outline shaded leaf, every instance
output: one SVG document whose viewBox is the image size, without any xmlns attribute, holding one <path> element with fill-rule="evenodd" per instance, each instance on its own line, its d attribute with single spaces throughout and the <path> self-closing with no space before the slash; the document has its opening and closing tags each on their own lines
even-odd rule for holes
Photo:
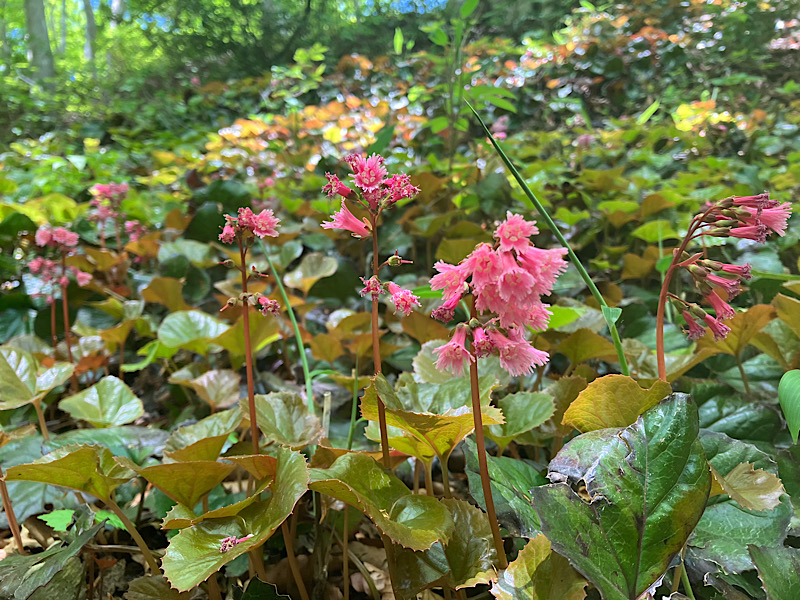
<svg viewBox="0 0 800 600">
<path fill-rule="evenodd" d="M 577 365 L 593 359 L 607 359 L 612 360 L 616 358 L 616 351 L 613 344 L 607 339 L 588 329 L 579 329 L 573 333 L 566 339 L 556 346 L 555 351 L 559 352 L 567 357 L 572 365 Z"/>
<path fill-rule="evenodd" d="M 184 311 L 190 309 L 184 300 L 182 295 L 183 283 L 178 279 L 167 277 L 155 277 L 150 282 L 141 292 L 141 297 L 148 302 L 161 304 L 167 307 L 170 312 Z"/>
<path fill-rule="evenodd" d="M 87 421 L 95 427 L 101 428 L 127 424 L 141 417 L 144 413 L 144 408 L 142 402 L 123 381 L 114 376 L 106 376 L 96 384 L 59 402 L 59 408 L 70 414 L 74 419 Z"/>
<path fill-rule="evenodd" d="M 740 356 L 744 350 L 754 339 L 757 334 L 774 318 L 776 313 L 773 306 L 760 304 L 751 307 L 745 311 L 739 312 L 731 319 L 724 322 L 732 329 L 724 339 L 716 341 L 709 334 L 697 341 L 698 348 L 702 349 L 708 347 L 735 356 Z"/>
<path fill-rule="evenodd" d="M 491 587 L 491 594 L 498 600 L 581 600 L 586 597 L 585 588 L 586 582 L 565 558 L 553 552 L 549 540 L 543 535 L 539 535 L 527 543 L 507 569 L 500 572 L 497 582 Z"/>
<path fill-rule="evenodd" d="M 636 599 L 659 579 L 682 547 L 703 512 L 712 481 L 698 435 L 697 409 L 690 397 L 684 394 L 674 394 L 645 413 L 628 428 L 598 430 L 583 434 L 570 441 L 550 463 L 548 476 L 553 484 L 532 488 L 533 504 L 542 522 L 542 530 L 557 551 L 564 556 L 598 588 L 605 600 Z M 585 482 L 588 501 L 572 489 L 580 482 Z"/>
<path fill-rule="evenodd" d="M 769 600 L 786 600 L 794 598 L 800 598 L 800 579 L 797 575 L 800 571 L 800 549 L 784 547 L 773 547 L 749 545 L 748 550 L 752 559 L 755 564 L 764 589 Z"/>
<path fill-rule="evenodd" d="M 798 432 L 800 432 L 800 370 L 795 369 L 786 373 L 781 377 L 778 390 L 778 398 L 789 430 L 792 436 L 792 440 L 796 444 L 798 440 Z"/>
<path fill-rule="evenodd" d="M 565 412 L 562 423 L 583 432 L 612 427 L 625 427 L 634 423 L 640 415 L 654 406 L 672 392 L 670 384 L 660 380 L 656 381 L 650 389 L 643 389 L 633 378 L 623 375 L 612 374 L 595 379 L 580 393 Z"/>
<path fill-rule="evenodd" d="M 148 457 L 161 454 L 169 432 L 150 427 L 123 426 L 103 429 L 81 429 L 68 431 L 51 437 L 44 445 L 45 451 L 50 452 L 58 448 L 71 445 L 98 445 L 109 449 L 116 456 L 126 457 L 138 464 L 144 462 Z"/>
<path fill-rule="evenodd" d="M 178 428 L 167 439 L 164 449 L 165 454 L 174 460 L 208 460 L 215 461 L 222 449 L 230 434 L 240 425 L 243 418 L 243 413 L 238 407 L 211 415 L 194 424 Z"/>
<path fill-rule="evenodd" d="M 210 461 L 174 462 L 155 465 L 144 468 L 139 467 L 130 461 L 119 458 L 118 462 L 123 466 L 136 472 L 173 500 L 188 507 L 194 507 L 200 500 L 204 496 L 223 481 L 234 469 L 234 465 Z"/>
<path fill-rule="evenodd" d="M 163 576 L 148 574 L 131 581 L 127 591 L 124 596 L 126 600 L 189 600 L 191 594 L 184 592 L 180 592 L 170 587 L 169 583 Z"/>
<path fill-rule="evenodd" d="M 432 497 L 415 495 L 395 476 L 381 467 L 373 458 L 360 454 L 355 453 L 340 456 L 329 469 L 310 469 L 311 482 L 310 489 L 326 494 L 353 506 L 365 513 L 383 533 L 402 546 L 416 550 L 427 550 L 438 540 L 447 541 L 453 531 L 453 520 L 445 506 Z"/>
<path fill-rule="evenodd" d="M 546 393 L 534 392 L 519 392 L 507 395 L 495 403 L 501 409 L 505 420 L 504 424 L 484 426 L 484 430 L 487 436 L 498 444 L 499 448 L 498 455 L 502 455 L 503 451 L 514 438 L 541 425 L 551 418 L 556 409 L 553 397 Z"/>
</svg>

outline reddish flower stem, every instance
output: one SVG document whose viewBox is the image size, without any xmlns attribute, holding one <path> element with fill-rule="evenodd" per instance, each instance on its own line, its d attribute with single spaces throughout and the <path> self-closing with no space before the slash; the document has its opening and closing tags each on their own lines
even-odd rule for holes
<svg viewBox="0 0 800 600">
<path fill-rule="evenodd" d="M 2 496 L 2 503 L 13 538 L 16 544 L 18 553 L 22 555 L 27 555 L 21 536 L 19 525 L 16 518 L 8 491 L 5 480 L 5 475 L 0 467 L 0 496 Z"/>
<path fill-rule="evenodd" d="M 56 307 L 55 298 L 51 298 L 51 303 L 50 305 L 51 309 L 50 313 L 51 325 L 51 341 L 55 359 L 55 355 L 57 347 L 57 336 L 56 332 L 57 322 L 57 311 Z"/>
<path fill-rule="evenodd" d="M 251 349 L 251 343 L 249 323 L 249 304 L 247 294 L 248 290 L 247 286 L 248 274 L 246 263 L 246 256 L 247 250 L 242 241 L 241 236 L 238 239 L 241 263 L 240 267 L 243 295 L 242 310 L 243 329 L 245 352 L 249 415 L 250 415 L 251 434 L 252 448 L 253 454 L 259 454 L 259 440 L 260 436 L 257 421 L 255 403 L 252 354 Z"/>
<path fill-rule="evenodd" d="M 508 563 L 503 544 L 495 509 L 491 488 L 483 429 L 477 361 L 470 361 L 470 374 L 472 405 L 478 458 L 482 489 L 488 518 L 496 551 L 498 556 L 498 562 L 501 569 L 507 568 Z M 477 318 L 477 314 L 473 296 L 470 308 L 470 318 Z"/>
<path fill-rule="evenodd" d="M 63 281 L 61 285 L 62 293 L 62 303 L 64 324 L 65 338 L 69 362 L 73 363 L 74 361 L 71 349 L 71 337 L 69 321 L 67 286 Z M 62 252 L 62 280 L 66 278 L 67 274 L 66 259 L 66 254 Z"/>
<path fill-rule="evenodd" d="M 372 340 L 374 372 L 377 376 L 382 370 L 381 364 L 378 315 L 379 303 L 378 299 L 373 299 L 372 308 Z M 382 454 L 383 463 L 385 468 L 390 469 L 391 467 L 388 438 L 388 432 L 385 413 L 385 406 L 381 398 L 378 396 L 377 401 Z M 377 227 L 377 215 L 371 214 L 373 257 L 372 263 L 373 275 L 377 278 L 379 274 L 380 266 L 378 252 Z"/>
</svg>

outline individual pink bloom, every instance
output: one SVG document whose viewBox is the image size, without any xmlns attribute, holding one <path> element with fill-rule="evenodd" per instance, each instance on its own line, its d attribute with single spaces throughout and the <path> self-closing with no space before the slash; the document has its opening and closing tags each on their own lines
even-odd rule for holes
<svg viewBox="0 0 800 600">
<path fill-rule="evenodd" d="M 368 205 L 373 210 L 377 210 L 386 197 L 387 192 L 388 191 L 380 187 L 369 190 L 363 190 L 362 194 Z"/>
<path fill-rule="evenodd" d="M 35 241 L 38 246 L 43 247 L 48 245 L 51 241 L 53 237 L 52 231 L 49 228 L 42 226 L 37 231 L 35 235 Z"/>
<path fill-rule="evenodd" d="M 59 245 L 66 247 L 73 247 L 77 245 L 79 238 L 77 234 L 69 231 L 61 226 L 52 230 L 52 240 Z"/>
<path fill-rule="evenodd" d="M 412 198 L 419 194 L 421 189 L 411 184 L 409 176 L 404 174 L 397 174 L 384 181 L 388 189 L 388 195 L 387 202 L 393 204 L 404 199 Z"/>
<path fill-rule="evenodd" d="M 530 246 L 518 255 L 519 262 L 524 269 L 533 275 L 535 282 L 534 290 L 541 295 L 549 295 L 558 277 L 567 267 L 567 263 L 563 258 L 567 250 L 563 248 L 551 249 L 542 249 Z"/>
<path fill-rule="evenodd" d="M 252 210 L 248 207 L 239 207 L 237 215 L 237 224 L 239 228 L 248 230 L 253 231 L 255 224 L 255 215 Z"/>
<path fill-rule="evenodd" d="M 549 354 L 535 348 L 523 337 L 522 330 L 518 328 L 509 329 L 508 338 L 496 330 L 490 330 L 488 334 L 498 352 L 501 366 L 512 376 L 518 376 L 532 373 L 534 367 L 546 364 L 549 359 Z"/>
<path fill-rule="evenodd" d="M 218 236 L 220 241 L 227 244 L 232 244 L 235 240 L 236 231 L 234 227 L 227 223 L 223 228 L 222 233 Z"/>
<path fill-rule="evenodd" d="M 263 180 L 264 187 L 273 187 L 275 184 L 275 179 L 272 177 L 268 177 Z"/>
<path fill-rule="evenodd" d="M 512 299 L 519 299 L 528 295 L 532 289 L 535 283 L 534 277 L 527 271 L 522 268 L 517 262 L 512 252 L 508 251 L 506 252 L 501 252 L 501 262 L 503 270 L 498 280 L 497 285 L 500 296 L 503 300 L 508 301 Z"/>
<path fill-rule="evenodd" d="M 767 226 L 762 223 L 757 224 L 742 226 L 730 229 L 728 233 L 731 237 L 753 240 L 760 243 L 764 243 L 769 230 Z"/>
<path fill-rule="evenodd" d="M 446 300 L 443 304 L 432 311 L 431 317 L 444 323 L 448 323 L 454 318 L 455 308 L 458 304 L 461 297 L 453 295 L 450 299 Z"/>
<path fill-rule="evenodd" d="M 710 272 L 705 278 L 706 281 L 724 290 L 728 296 L 729 299 L 733 298 L 741 292 L 740 284 L 738 279 L 731 279 L 720 276 Z"/>
<path fill-rule="evenodd" d="M 736 206 L 740 206 L 758 209 L 769 208 L 777 206 L 777 202 L 769 198 L 769 193 L 766 192 L 758 195 L 743 197 L 733 197 L 733 204 Z"/>
<path fill-rule="evenodd" d="M 699 339 L 705 335 L 705 329 L 697 322 L 689 311 L 682 311 L 682 315 L 688 326 L 688 330 L 684 330 L 684 332 L 687 336 L 689 340 L 695 340 Z"/>
<path fill-rule="evenodd" d="M 280 307 L 279 303 L 275 300 L 262 296 L 258 298 L 259 309 L 264 316 L 271 314 L 277 316 L 280 311 Z"/>
<path fill-rule="evenodd" d="M 448 370 L 459 376 L 463 374 L 464 368 L 464 361 L 467 360 L 474 362 L 476 358 L 466 349 L 465 342 L 466 344 L 467 327 L 463 326 L 457 326 L 449 342 L 435 349 L 434 353 L 438 355 L 436 363 L 436 368 L 441 371 Z"/>
<path fill-rule="evenodd" d="M 61 287 L 65 287 L 68 285 L 69 281 L 67 277 L 63 276 L 58 279 L 58 283 Z"/>
<path fill-rule="evenodd" d="M 130 234 L 134 232 L 140 224 L 138 220 L 128 220 L 124 222 L 124 230 L 126 234 Z"/>
<path fill-rule="evenodd" d="M 717 319 L 721 321 L 722 320 L 733 318 L 735 315 L 734 309 L 718 296 L 713 290 L 710 294 L 705 295 L 705 299 L 712 307 L 715 311 Z"/>
<path fill-rule="evenodd" d="M 341 202 L 341 206 L 340 210 L 333 214 L 331 221 L 322 222 L 321 227 L 327 229 L 339 229 L 351 232 L 353 237 L 364 238 L 371 236 L 371 228 L 369 224 L 366 220 L 359 220 L 348 208 L 344 199 Z"/>
<path fill-rule="evenodd" d="M 499 277 L 503 270 L 502 262 L 498 253 L 487 243 L 480 243 L 475 248 L 463 262 L 466 271 L 472 275 L 472 283 L 476 290 L 480 291 L 485 286 L 496 281 Z"/>
<path fill-rule="evenodd" d="M 278 235 L 277 228 L 280 221 L 274 215 L 273 211 L 270 209 L 265 209 L 253 217 L 254 226 L 253 226 L 252 230 L 255 235 L 260 238 L 269 237 L 277 237 Z"/>
<path fill-rule="evenodd" d="M 751 218 L 746 219 L 746 222 L 755 225 L 761 223 L 780 236 L 784 237 L 788 219 L 791 213 L 791 205 L 787 202 L 773 208 L 756 209 L 752 208 L 746 209 L 751 213 Z"/>
<path fill-rule="evenodd" d="M 408 316 L 413 310 L 413 306 L 420 306 L 419 298 L 410 291 L 399 287 L 394 282 L 389 282 L 387 285 L 388 291 L 391 296 L 391 300 L 395 305 L 394 315 L 399 311 L 402 312 L 404 316 Z"/>
<path fill-rule="evenodd" d="M 75 273 L 76 280 L 79 286 L 83 287 L 87 285 L 91 282 L 92 278 L 91 274 L 80 270 L 76 270 Z"/>
<path fill-rule="evenodd" d="M 720 270 L 725 273 L 736 275 L 748 280 L 752 278 L 751 271 L 751 265 L 747 263 L 743 265 L 722 264 Z"/>
<path fill-rule="evenodd" d="M 506 310 L 511 308 L 508 302 L 501 298 L 498 287 L 496 283 L 486 284 L 481 289 L 476 289 L 475 296 L 475 307 L 478 312 L 491 312 L 496 313 L 501 317 L 501 322 L 504 322 L 503 316 Z"/>
<path fill-rule="evenodd" d="M 723 340 L 732 329 L 723 323 L 719 318 L 715 318 L 710 315 L 706 314 L 704 320 L 711 330 L 714 336 L 714 340 L 717 341 Z"/>
<path fill-rule="evenodd" d="M 520 252 L 530 245 L 530 237 L 539 231 L 534 222 L 527 222 L 522 216 L 507 212 L 506 220 L 499 224 L 493 236 L 500 241 L 500 249 L 505 251 L 514 249 Z"/>
<path fill-rule="evenodd" d="M 483 358 L 491 355 L 495 347 L 489 336 L 483 328 L 478 327 L 473 330 L 473 349 L 474 353 L 477 358 Z"/>
<path fill-rule="evenodd" d="M 384 157 L 374 154 L 363 160 L 354 167 L 354 173 L 353 177 L 355 185 L 364 190 L 372 190 L 378 187 L 383 181 L 387 174 L 387 170 L 384 166 Z"/>
<path fill-rule="evenodd" d="M 460 298 L 465 292 L 465 283 L 469 274 L 465 268 L 463 262 L 455 266 L 440 260 L 435 263 L 434 267 L 439 273 L 430 279 L 430 285 L 432 290 L 442 290 L 446 301 L 454 297 Z"/>
<path fill-rule="evenodd" d="M 385 292 L 380 282 L 376 276 L 372 276 L 370 279 L 366 280 L 362 277 L 361 279 L 365 286 L 360 292 L 361 297 L 366 297 L 368 296 L 374 301 L 378 300 L 379 296 Z"/>
<path fill-rule="evenodd" d="M 28 263 L 29 270 L 34 274 L 40 273 L 43 269 L 45 265 L 45 259 L 37 256 Z"/>
<path fill-rule="evenodd" d="M 546 329 L 552 315 L 551 311 L 548 310 L 549 305 L 544 304 L 537 300 L 536 302 L 527 304 L 530 308 L 530 315 L 524 322 L 524 324 L 529 326 L 536 331 L 543 331 Z"/>
<path fill-rule="evenodd" d="M 321 190 L 330 198 L 334 197 L 337 194 L 344 197 L 350 196 L 353 192 L 351 188 L 350 188 L 340 181 L 338 177 L 329 173 L 324 174 L 328 180 L 328 183 Z"/>
</svg>

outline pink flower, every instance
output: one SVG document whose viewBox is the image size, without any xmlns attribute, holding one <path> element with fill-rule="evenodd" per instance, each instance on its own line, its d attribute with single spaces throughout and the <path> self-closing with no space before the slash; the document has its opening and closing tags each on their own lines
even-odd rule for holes
<svg viewBox="0 0 800 600">
<path fill-rule="evenodd" d="M 715 311 L 717 319 L 721 321 L 722 320 L 733 318 L 735 315 L 734 309 L 723 300 L 713 291 L 705 296 L 706 301 L 710 304 Z"/>
<path fill-rule="evenodd" d="M 321 227 L 327 229 L 339 229 L 349 231 L 354 237 L 361 238 L 365 238 L 371 236 L 371 228 L 369 224 L 366 220 L 359 220 L 347 207 L 344 198 L 341 202 L 341 209 L 332 215 L 332 221 L 322 222 Z"/>
<path fill-rule="evenodd" d="M 254 225 L 252 229 L 253 233 L 258 237 L 263 239 L 265 237 L 277 237 L 278 235 L 277 228 L 279 224 L 279 219 L 277 219 L 271 209 L 265 209 L 253 217 Z"/>
<path fill-rule="evenodd" d="M 384 157 L 375 154 L 365 159 L 358 157 L 361 160 L 355 160 L 350 164 L 353 168 L 354 172 L 353 178 L 356 185 L 363 190 L 373 190 L 379 187 L 387 174 L 387 170 L 384 166 Z"/>
<path fill-rule="evenodd" d="M 220 241 L 227 244 L 231 244 L 235 241 L 235 237 L 236 231 L 234 227 L 227 223 L 223 228 L 222 233 L 218 236 Z"/>
<path fill-rule="evenodd" d="M 688 330 L 683 331 L 685 332 L 689 340 L 695 340 L 699 339 L 705 335 L 705 330 L 693 317 L 689 311 L 682 311 L 682 315 L 688 326 Z"/>
<path fill-rule="evenodd" d="M 365 297 L 369 296 L 374 301 L 378 300 L 379 296 L 385 292 L 380 282 L 377 277 L 373 276 L 369 280 L 365 280 L 362 276 L 361 280 L 366 285 L 360 292 L 361 297 Z"/>
<path fill-rule="evenodd" d="M 460 300 L 460 296 L 453 296 L 448 300 L 443 303 L 443 304 L 432 311 L 431 317 L 445 323 L 447 323 L 454 318 L 455 308 L 458 304 Z"/>
<path fill-rule="evenodd" d="M 483 328 L 478 327 L 473 330 L 473 350 L 477 358 L 483 358 L 491 355 L 495 347 L 489 336 Z"/>
<path fill-rule="evenodd" d="M 736 275 L 748 280 L 752 278 L 751 271 L 751 265 L 749 264 L 740 265 L 726 264 L 722 264 L 720 270 L 725 273 Z"/>
<path fill-rule="evenodd" d="M 770 208 L 776 206 L 777 202 L 769 198 L 769 193 L 766 192 L 758 195 L 743 197 L 733 197 L 733 204 L 736 206 L 740 206 L 759 209 L 764 208 Z"/>
<path fill-rule="evenodd" d="M 489 244 L 482 243 L 477 245 L 471 253 L 464 261 L 465 268 L 472 276 L 472 283 L 476 290 L 480 290 L 485 286 L 497 280 L 503 270 L 502 262 L 498 253 L 495 252 Z"/>
<path fill-rule="evenodd" d="M 728 233 L 730 236 L 745 239 L 753 240 L 760 243 L 764 243 L 769 230 L 767 226 L 761 223 L 751 225 L 743 226 L 730 229 Z"/>
<path fill-rule="evenodd" d="M 53 236 L 51 231 L 49 228 L 42 226 L 37 231 L 35 235 L 35 241 L 38 246 L 43 247 L 48 245 L 51 241 Z"/>
<path fill-rule="evenodd" d="M 524 375 L 533 372 L 534 366 L 540 366 L 546 364 L 549 359 L 549 354 L 533 347 L 523 336 L 522 330 L 518 328 L 508 329 L 509 337 L 505 336 L 496 330 L 490 330 L 488 334 L 499 354 L 501 366 L 512 376 Z"/>
<path fill-rule="evenodd" d="M 80 270 L 76 270 L 74 274 L 77 282 L 80 287 L 84 287 L 90 283 L 92 279 L 92 275 L 90 273 L 84 272 Z"/>
<path fill-rule="evenodd" d="M 265 316 L 269 314 L 278 315 L 280 311 L 280 307 L 279 303 L 275 300 L 262 296 L 258 298 L 258 305 L 259 303 L 261 313 Z"/>
<path fill-rule="evenodd" d="M 230 536 L 223 539 L 220 546 L 220 552 L 224 553 L 229 551 L 241 543 L 253 537 L 253 534 L 249 534 L 241 538 L 237 538 L 234 536 Z"/>
<path fill-rule="evenodd" d="M 706 275 L 705 280 L 714 285 L 724 290 L 728 296 L 729 299 L 733 298 L 741 292 L 740 284 L 738 279 L 730 279 L 711 273 Z"/>
<path fill-rule="evenodd" d="M 715 341 L 719 341 L 725 338 L 730 331 L 730 327 L 726 326 L 720 319 L 716 319 L 706 313 L 704 320 L 713 333 Z"/>
<path fill-rule="evenodd" d="M 464 361 L 467 360 L 474 362 L 475 358 L 465 347 L 467 331 L 467 327 L 463 326 L 459 326 L 455 330 L 449 342 L 435 349 L 434 353 L 438 355 L 436 363 L 436 368 L 441 371 L 448 370 L 459 376 L 463 374 L 464 368 Z"/>
<path fill-rule="evenodd" d="M 791 213 L 791 206 L 788 202 L 772 208 L 757 209 L 753 208 L 746 209 L 751 213 L 751 218 L 745 219 L 748 223 L 756 225 L 760 223 L 764 225 L 780 236 L 784 237 L 788 219 Z"/>
<path fill-rule="evenodd" d="M 433 266 L 439 273 L 430 279 L 430 286 L 432 290 L 443 290 L 445 301 L 452 299 L 454 297 L 460 298 L 465 292 L 465 283 L 469 274 L 462 263 L 456 266 L 450 264 L 443 261 L 437 261 Z"/>
<path fill-rule="evenodd" d="M 567 250 L 563 248 L 551 249 L 542 249 L 530 246 L 517 256 L 523 268 L 532 274 L 536 280 L 535 291 L 541 295 L 549 295 L 558 277 L 567 267 L 567 263 L 563 258 Z"/>
<path fill-rule="evenodd" d="M 498 290 L 501 298 L 508 302 L 513 298 L 518 299 L 527 296 L 532 289 L 535 283 L 533 275 L 521 267 L 517 262 L 512 252 L 501 252 L 501 263 L 503 267 L 503 271 L 497 284 Z"/>
<path fill-rule="evenodd" d="M 71 232 L 61 226 L 52 231 L 52 240 L 61 246 L 67 248 L 77 246 L 79 239 L 78 233 Z"/>
<path fill-rule="evenodd" d="M 530 245 L 530 236 L 537 234 L 538 230 L 534 222 L 525 221 L 522 216 L 507 212 L 506 220 L 499 224 L 493 236 L 500 241 L 500 250 L 517 250 L 519 253 Z"/>
<path fill-rule="evenodd" d="M 344 197 L 348 197 L 353 193 L 352 189 L 341 182 L 338 177 L 329 173 L 324 174 L 328 180 L 328 184 L 323 187 L 322 191 L 330 198 L 334 197 L 337 194 Z"/>
<path fill-rule="evenodd" d="M 410 291 L 401 288 L 392 282 L 387 283 L 388 292 L 391 296 L 391 300 L 395 305 L 394 315 L 399 311 L 402 312 L 404 316 L 408 316 L 412 311 L 414 306 L 421 306 L 419 298 Z"/>
<path fill-rule="evenodd" d="M 401 200 L 414 197 L 420 193 L 420 189 L 410 183 L 410 179 L 408 175 L 402 174 L 396 174 L 389 178 L 384 182 L 388 188 L 388 202 L 393 204 Z"/>
<path fill-rule="evenodd" d="M 28 266 L 31 273 L 36 274 L 41 272 L 45 266 L 45 259 L 37 256 L 29 262 Z"/>
</svg>

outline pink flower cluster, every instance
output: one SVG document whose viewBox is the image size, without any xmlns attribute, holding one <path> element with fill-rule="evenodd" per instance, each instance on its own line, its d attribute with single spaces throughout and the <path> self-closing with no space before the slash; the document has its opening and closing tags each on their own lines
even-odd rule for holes
<svg viewBox="0 0 800 600">
<path fill-rule="evenodd" d="M 219 240 L 224 243 L 231 244 L 236 240 L 237 235 L 246 234 L 251 234 L 263 239 L 265 237 L 278 237 L 277 228 L 280 222 L 271 209 L 265 209 L 256 215 L 250 208 L 238 208 L 238 216 L 225 215 L 226 223 L 223 228 L 222 232 L 219 236 Z"/>
<path fill-rule="evenodd" d="M 706 304 L 714 310 L 714 316 L 709 315 L 699 305 L 686 302 L 671 294 L 688 327 L 684 332 L 691 341 L 705 336 L 704 322 L 712 332 L 716 341 L 724 339 L 731 330 L 723 321 L 733 318 L 736 313 L 727 302 L 740 293 L 742 281 L 751 279 L 751 268 L 749 264 L 742 265 L 728 264 L 704 258 L 704 252 L 691 256 L 685 252 L 677 266 L 686 269 L 691 275 Z M 705 212 L 694 220 L 689 233 L 690 239 L 703 236 L 732 237 L 752 240 L 762 244 L 773 231 L 782 237 L 785 233 L 788 219 L 791 213 L 790 203 L 779 203 L 769 198 L 768 192 L 753 196 L 728 198 L 706 206 Z"/>
<path fill-rule="evenodd" d="M 497 241 L 494 245 L 483 243 L 477 245 L 471 254 L 455 266 L 439 261 L 434 266 L 439 273 L 431 278 L 431 289 L 443 291 L 444 303 L 432 312 L 433 317 L 446 322 L 452 320 L 456 307 L 464 295 L 472 293 L 476 310 L 491 317 L 479 327 L 458 326 L 449 342 L 437 350 L 437 368 L 451 370 L 458 374 L 463 373 L 464 361 L 497 354 L 504 369 L 514 376 L 532 372 L 534 366 L 545 364 L 549 358 L 548 354 L 533 347 L 524 337 L 525 326 L 543 330 L 549 321 L 550 313 L 540 298 L 549 295 L 558 276 L 566 268 L 565 249 L 542 249 L 534 247 L 529 238 L 539 232 L 534 223 L 527 221 L 521 216 L 508 212 L 505 220 L 497 226 L 494 235 Z M 471 333 L 474 355 L 465 348 L 467 333 Z"/>
<path fill-rule="evenodd" d="M 418 297 L 409 290 L 404 289 L 392 282 L 383 285 L 375 275 L 369 279 L 360 278 L 365 285 L 360 292 L 361 297 L 369 297 L 373 301 L 377 301 L 381 295 L 388 291 L 391 300 L 395 306 L 394 314 L 400 312 L 405 316 L 411 315 L 414 306 L 422 307 Z"/>
<path fill-rule="evenodd" d="M 112 183 L 107 184 L 97 184 L 90 189 L 92 195 L 99 200 L 108 200 L 117 203 L 121 202 L 127 195 L 129 188 L 127 183 L 118 184 Z"/>
<path fill-rule="evenodd" d="M 61 251 L 68 251 L 77 246 L 79 239 L 78 234 L 70 231 L 62 227 L 51 228 L 50 226 L 41 226 L 37 231 L 35 235 L 35 241 L 38 246 L 55 248 Z"/>
<path fill-rule="evenodd" d="M 129 220 L 124 222 L 124 227 L 125 233 L 129 236 L 129 240 L 132 242 L 138 241 L 143 235 L 147 233 L 147 228 L 141 223 L 137 220 Z"/>
<path fill-rule="evenodd" d="M 61 286 L 66 286 L 68 283 L 67 272 L 73 274 L 79 286 L 83 287 L 89 284 L 92 279 L 92 275 L 74 266 L 66 266 L 66 273 L 62 271 L 60 262 L 40 257 L 36 257 L 27 264 L 31 273 L 41 276 L 42 281 L 46 284 L 54 282 Z"/>
</svg>

